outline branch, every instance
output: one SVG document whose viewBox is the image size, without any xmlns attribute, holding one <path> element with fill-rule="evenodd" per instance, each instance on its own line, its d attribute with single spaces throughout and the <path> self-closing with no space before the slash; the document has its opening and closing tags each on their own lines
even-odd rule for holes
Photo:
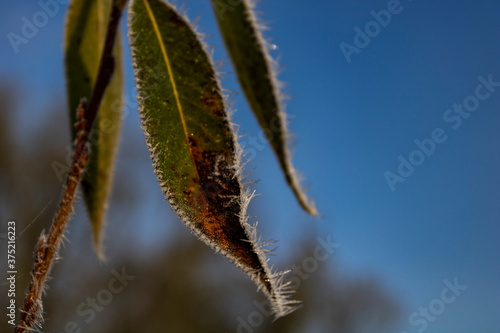
<svg viewBox="0 0 500 333">
<path fill-rule="evenodd" d="M 88 155 L 88 144 L 85 143 L 83 132 L 81 130 L 85 123 L 85 115 L 86 101 L 82 100 L 77 112 L 78 116 L 78 125 L 80 129 L 77 139 L 78 144 L 73 157 L 72 167 L 68 175 L 62 198 L 57 212 L 55 216 L 48 236 L 42 231 L 34 251 L 34 263 L 31 275 L 31 279 L 17 325 L 15 332 L 26 332 L 32 329 L 38 322 L 38 318 L 41 317 L 42 307 L 41 296 L 54 259 L 58 251 L 65 228 L 72 213 L 75 194 L 86 164 Z"/>
<path fill-rule="evenodd" d="M 59 249 L 65 229 L 73 211 L 75 195 L 85 169 L 89 153 L 89 135 L 97 115 L 103 96 L 112 76 L 114 69 L 114 59 L 112 53 L 119 22 L 127 0 L 113 0 L 112 8 L 104 46 L 101 58 L 96 82 L 88 108 L 86 100 L 82 99 L 77 111 L 77 133 L 71 169 L 67 177 L 61 201 L 48 234 L 42 231 L 34 251 L 34 260 L 30 282 L 14 333 L 34 331 L 36 326 L 41 326 L 42 301 L 41 297 L 50 271 Z"/>
<path fill-rule="evenodd" d="M 119 22 L 127 0 L 113 0 L 113 3 L 109 20 L 105 42 L 102 54 L 97 77 L 95 85 L 92 93 L 92 97 L 90 101 L 88 110 L 86 131 L 87 139 L 95 119 L 106 88 L 110 81 L 115 65 L 114 58 L 112 54 Z"/>
</svg>

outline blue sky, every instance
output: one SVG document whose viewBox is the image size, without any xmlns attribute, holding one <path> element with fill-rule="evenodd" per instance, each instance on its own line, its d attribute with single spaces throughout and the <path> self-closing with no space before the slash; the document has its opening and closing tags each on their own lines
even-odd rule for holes
<svg viewBox="0 0 500 333">
<path fill-rule="evenodd" d="M 269 147 L 263 148 L 250 163 L 252 178 L 261 180 L 254 188 L 263 195 L 255 199 L 252 207 L 268 238 L 280 239 L 280 247 L 274 260 L 279 264 L 303 233 L 312 229 L 320 235 L 331 235 L 340 245 L 337 255 L 341 271 L 374 275 L 403 301 L 403 322 L 397 331 L 417 332 L 417 326 L 411 326 L 405 318 L 440 296 L 445 280 L 457 280 L 468 287 L 425 331 L 429 333 L 499 332 L 498 311 L 500 304 L 500 202 L 500 153 L 498 147 L 500 136 L 500 87 L 494 89 L 456 129 L 443 119 L 444 112 L 475 94 L 479 75 L 500 83 L 500 1 L 455 1 L 401 0 L 398 7 L 395 1 L 280 1 L 261 0 L 259 4 L 260 17 L 272 28 L 264 33 L 277 47 L 272 56 L 279 57 L 283 71 L 279 76 L 291 98 L 287 103 L 287 111 L 292 117 L 291 130 L 296 134 L 294 162 L 310 186 L 309 193 L 315 199 L 322 219 L 311 219 L 298 207 L 281 174 L 277 163 Z M 21 34 L 22 17 L 31 17 L 42 9 L 35 1 L 20 1 L 8 4 L 3 0 L 4 9 L 0 14 L 1 39 L 0 78 L 11 80 L 23 88 L 23 98 L 17 114 L 19 139 L 37 125 L 32 116 L 56 99 L 64 98 L 65 91 L 62 61 L 62 40 L 65 4 L 16 54 L 6 35 L 10 32 Z M 444 143 L 436 143 L 434 152 L 423 161 L 403 183 L 396 183 L 392 192 L 384 176 L 387 171 L 397 174 L 400 156 L 408 160 L 411 153 L 418 149 L 414 141 L 428 139 L 437 127 L 448 137 Z M 208 1 L 185 0 L 190 19 L 200 16 L 199 29 L 209 35 L 206 42 L 214 48 L 214 60 L 224 59 L 223 71 L 232 72 Z M 375 20 L 371 13 L 386 9 L 397 8 L 386 26 L 371 32 L 370 42 L 347 60 L 339 44 L 346 43 L 355 46 L 356 27 L 364 31 L 367 23 Z M 225 88 L 236 92 L 234 121 L 240 125 L 243 133 L 255 136 L 260 132 L 232 74 L 227 73 L 222 83 Z M 126 119 L 125 130 L 142 141 L 137 115 L 134 110 Z M 126 63 L 128 93 L 134 88 L 130 63 Z M 148 182 L 155 186 L 152 172 Z M 151 195 L 162 197 L 154 188 Z"/>
</svg>

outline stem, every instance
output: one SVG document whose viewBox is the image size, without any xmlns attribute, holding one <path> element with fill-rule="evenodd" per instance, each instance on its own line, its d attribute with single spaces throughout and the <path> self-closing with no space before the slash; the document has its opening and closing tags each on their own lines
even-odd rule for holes
<svg viewBox="0 0 500 333">
<path fill-rule="evenodd" d="M 105 90 L 109 83 L 115 66 L 114 58 L 112 54 L 119 22 L 127 0 L 113 0 L 113 3 L 104 46 L 102 54 L 97 77 L 95 85 L 92 93 L 92 97 L 89 104 L 87 119 L 86 134 L 88 136 L 98 112 L 99 107 L 103 97 Z"/>
<path fill-rule="evenodd" d="M 99 107 L 114 70 L 114 59 L 112 53 L 119 22 L 127 0 L 113 0 L 112 8 L 108 25 L 107 32 L 96 81 L 88 108 L 85 98 L 81 101 L 77 111 L 77 128 L 78 132 L 75 144 L 72 166 L 67 177 L 62 197 L 48 235 L 42 231 L 34 251 L 34 260 L 30 282 L 14 333 L 34 331 L 36 326 L 42 326 L 39 322 L 41 320 L 42 304 L 41 296 L 48 276 L 59 249 L 65 229 L 73 211 L 75 195 L 85 169 L 89 152 L 88 144 L 90 132 L 97 116 Z"/>
<path fill-rule="evenodd" d="M 51 269 L 54 258 L 58 251 L 65 228 L 73 210 L 73 204 L 76 191 L 84 171 L 88 155 L 88 146 L 85 142 L 82 132 L 80 130 L 78 138 L 78 144 L 73 157 L 72 167 L 68 175 L 62 198 L 57 212 L 55 216 L 48 237 L 43 231 L 40 236 L 34 251 L 34 263 L 31 275 L 31 279 L 17 325 L 15 332 L 26 332 L 33 329 L 34 326 L 38 324 L 38 319 L 42 310 L 41 294 L 42 294 L 46 280 Z M 82 100 L 78 109 L 78 124 L 86 123 L 84 117 L 86 105 L 85 100 Z"/>
</svg>

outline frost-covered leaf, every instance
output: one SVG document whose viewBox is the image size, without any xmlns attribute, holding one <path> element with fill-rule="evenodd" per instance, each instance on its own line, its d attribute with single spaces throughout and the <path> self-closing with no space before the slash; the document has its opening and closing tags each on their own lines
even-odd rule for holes
<svg viewBox="0 0 500 333">
<path fill-rule="evenodd" d="M 111 191 L 115 157 L 118 144 L 123 110 L 122 104 L 123 79 L 120 34 L 118 34 L 113 52 L 115 60 L 115 68 L 113 76 L 105 92 L 90 138 L 91 148 L 90 159 L 82 184 L 83 192 L 92 227 L 94 242 L 97 253 L 101 255 L 101 235 L 104 224 L 109 195 Z M 90 99 L 97 75 L 111 9 L 112 0 L 72 0 L 69 7 L 66 20 L 65 41 L 65 60 L 70 117 L 73 139 L 76 135 L 74 126 L 76 110 L 82 97 Z"/>
<path fill-rule="evenodd" d="M 269 298 L 276 316 L 282 316 L 290 311 L 294 302 L 287 300 L 287 285 L 282 284 L 282 273 L 272 273 L 267 264 L 264 247 L 258 238 L 255 228 L 248 226 L 246 210 L 250 197 L 249 191 L 242 187 L 237 143 L 213 65 L 200 39 L 187 20 L 179 14 L 171 5 L 159 0 L 131 0 L 129 7 L 129 33 L 142 128 L 152 157 L 154 170 L 162 189 L 175 212 L 194 234 L 216 251 L 224 255 L 252 278 Z"/>
<path fill-rule="evenodd" d="M 272 62 L 260 29 L 256 22 L 251 0 L 212 0 L 213 7 L 217 17 L 218 23 L 233 63 L 241 86 L 253 111 L 265 133 L 277 157 L 289 185 L 293 191 L 298 201 L 305 211 L 313 215 L 317 214 L 314 203 L 308 199 L 300 184 L 298 177 L 293 167 L 287 141 L 289 135 L 287 131 L 286 116 L 283 110 L 278 82 L 273 69 Z"/>
</svg>

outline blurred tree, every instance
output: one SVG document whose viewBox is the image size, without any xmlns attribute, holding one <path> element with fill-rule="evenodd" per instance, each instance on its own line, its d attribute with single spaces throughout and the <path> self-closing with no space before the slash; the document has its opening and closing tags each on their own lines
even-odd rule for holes
<svg viewBox="0 0 500 333">
<path fill-rule="evenodd" d="M 318 265 L 318 269 L 301 281 L 295 297 L 304 303 L 301 309 L 275 322 L 254 303 L 265 304 L 266 300 L 260 293 L 256 293 L 253 283 L 228 262 L 186 232 L 178 232 L 172 244 L 159 244 L 153 252 L 143 253 L 133 248 L 104 263 L 98 261 L 92 249 L 89 224 L 80 217 L 70 222 L 70 235 L 71 247 L 61 250 L 62 260 L 52 273 L 59 278 L 48 283 L 51 291 L 45 301 L 45 332 L 109 332 L 320 332 L 357 333 L 386 332 L 388 326 L 398 318 L 398 307 L 394 300 L 372 279 L 342 276 L 331 268 L 335 261 L 334 256 Z M 40 232 L 49 227 L 61 190 L 61 185 L 53 168 L 53 162 L 65 163 L 69 133 L 62 133 L 52 128 L 64 128 L 67 121 L 61 114 L 66 114 L 63 104 L 52 108 L 56 112 L 45 112 L 50 118 L 38 124 L 38 130 L 33 133 L 14 133 L 15 88 L 0 84 L 0 186 L 2 233 L 6 231 L 4 222 L 13 219 L 17 222 L 17 264 L 18 268 L 17 301 L 19 306 L 24 296 L 32 261 L 31 253 Z M 124 229 L 129 224 L 148 223 L 131 218 L 140 210 L 142 185 L 133 174 L 139 163 L 150 163 L 147 159 L 141 162 L 135 156 L 136 146 L 126 134 L 123 142 L 128 151 L 121 161 L 128 167 L 117 167 L 117 180 L 110 205 L 110 217 L 119 216 Z M 290 261 L 297 264 L 313 253 L 316 243 L 313 236 L 305 237 Z M 122 290 L 119 283 L 109 284 L 122 270 L 133 277 Z M 3 319 L 0 323 L 0 332 L 13 331 Z M 2 253 L 6 253 L 5 234 L 2 234 Z M 116 242 L 116 237 L 108 237 L 109 244 Z M 1 306 L 5 310 L 6 302 L 2 296 Z M 116 215 L 116 210 L 127 213 Z"/>
</svg>

